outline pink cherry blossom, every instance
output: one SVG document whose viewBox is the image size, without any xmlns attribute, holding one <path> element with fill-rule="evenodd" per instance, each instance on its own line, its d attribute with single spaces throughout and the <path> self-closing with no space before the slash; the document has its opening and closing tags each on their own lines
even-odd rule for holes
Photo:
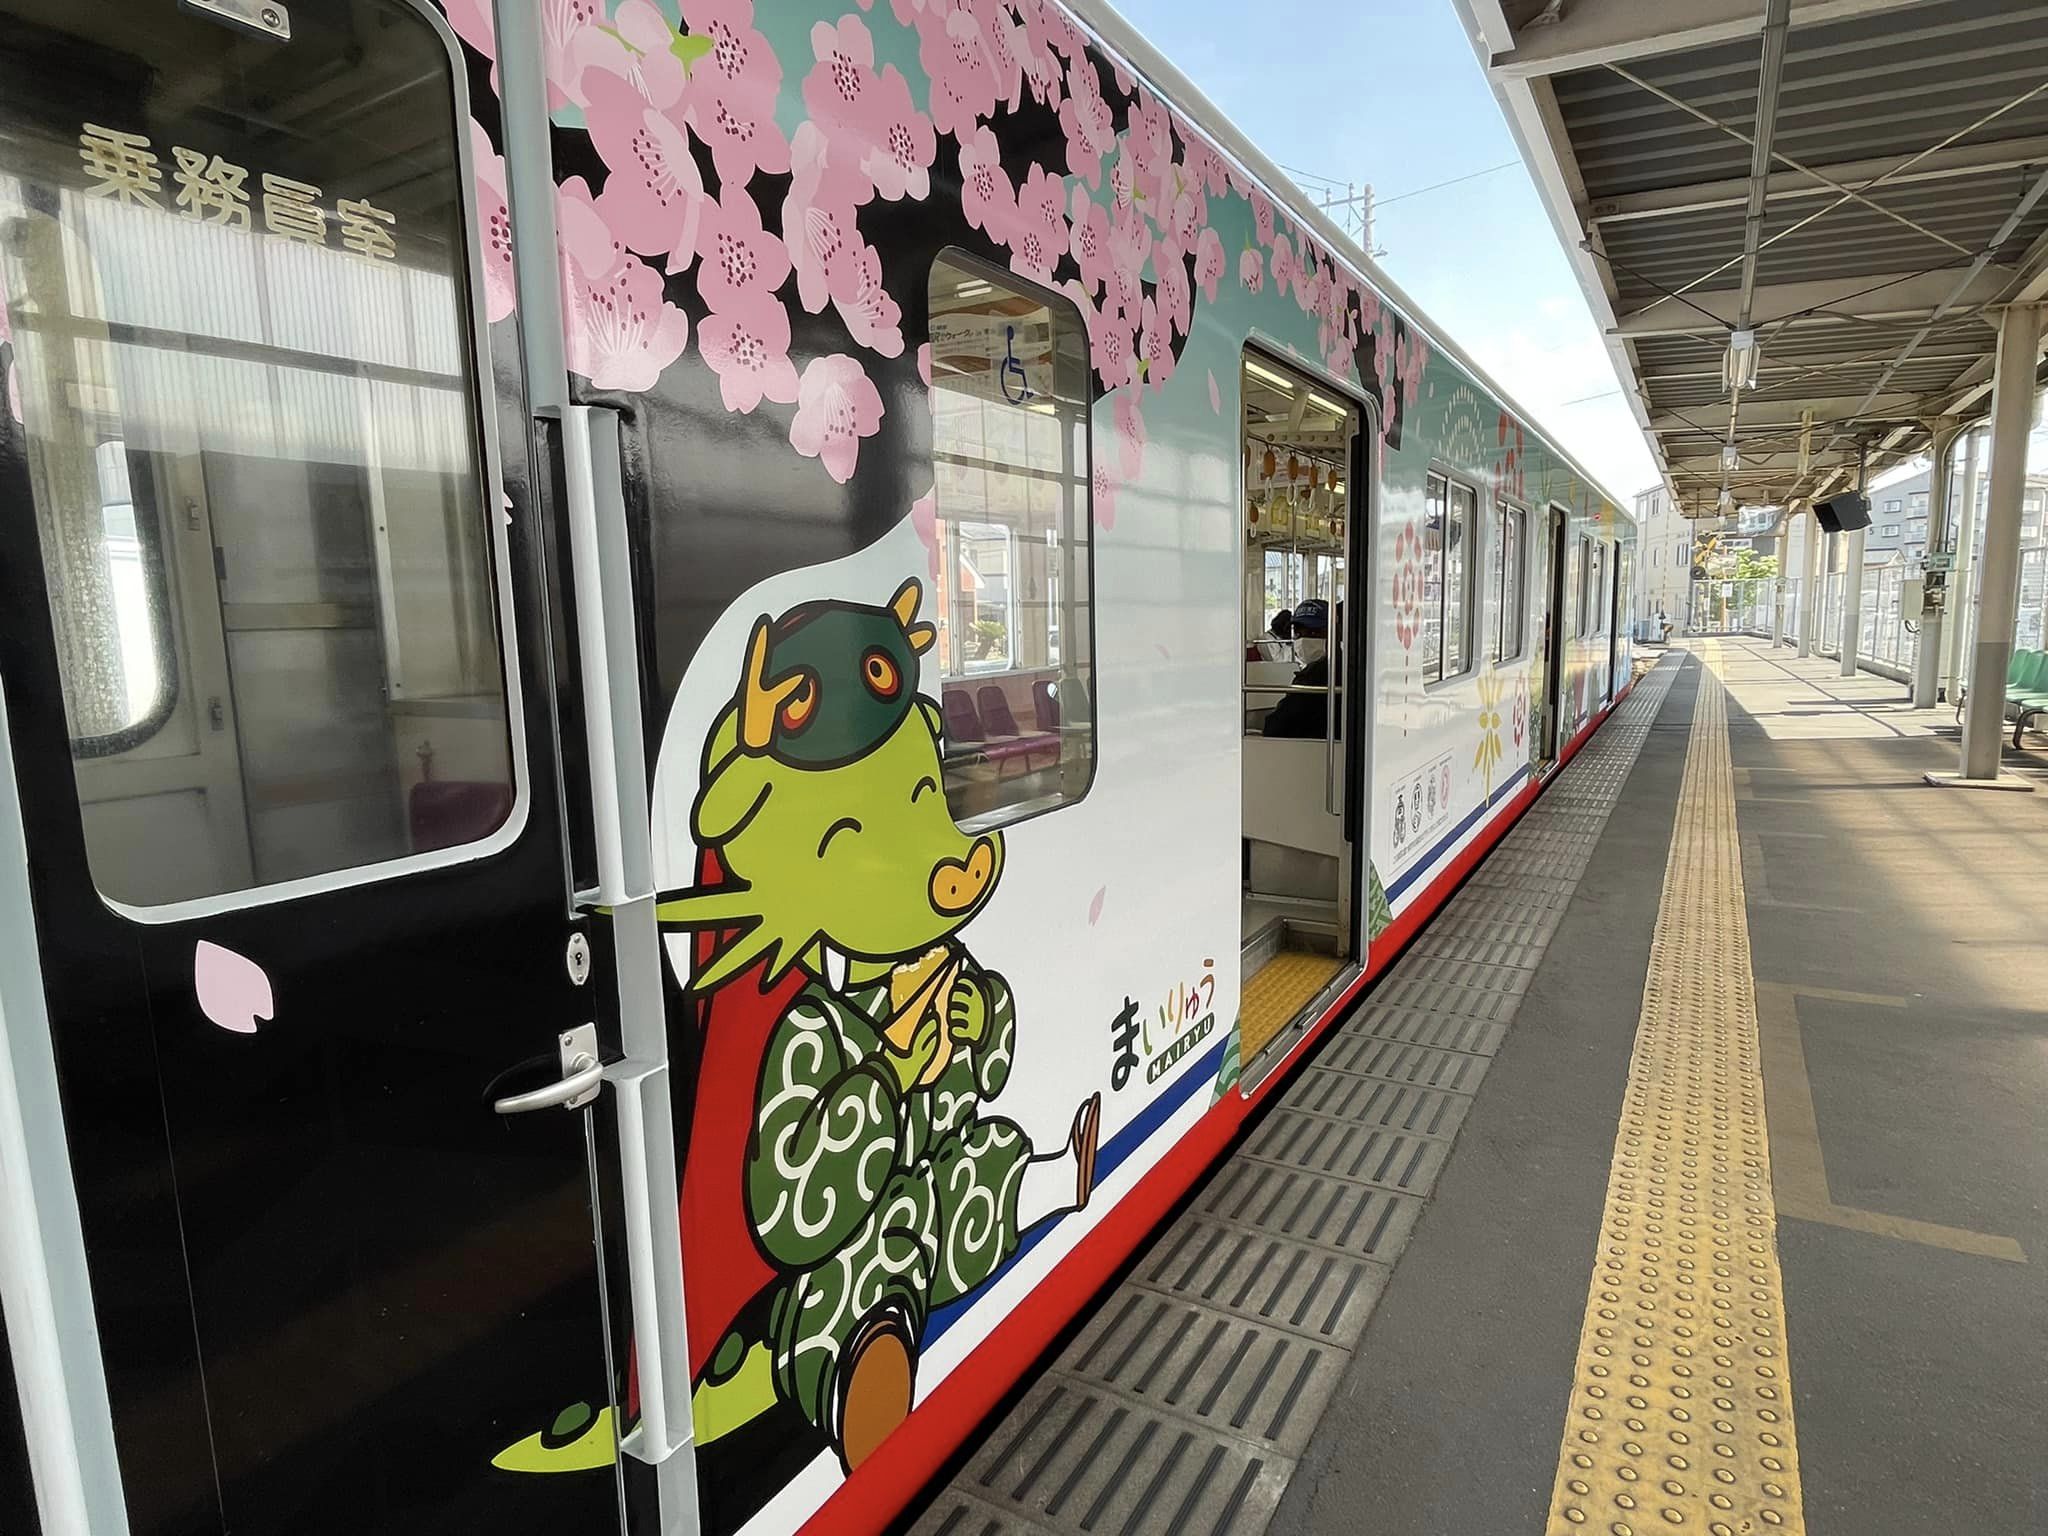
<svg viewBox="0 0 2048 1536">
<path fill-rule="evenodd" d="M 1154 392 L 1162 391 L 1176 367 L 1169 318 L 1159 310 L 1156 298 L 1148 296 L 1143 301 L 1140 313 L 1139 351 L 1146 383 Z"/>
<path fill-rule="evenodd" d="M 1005 245 L 1018 215 L 1014 189 L 1001 163 L 1000 150 L 991 128 L 981 124 L 961 139 L 959 157 L 962 191 L 962 209 L 970 225 L 982 229 L 992 240 Z"/>
<path fill-rule="evenodd" d="M 858 171 L 839 166 L 828 158 L 824 136 L 816 122 L 800 124 L 791 146 L 792 184 L 783 206 L 782 225 L 788 253 L 797 276 L 800 301 L 807 312 L 820 313 L 836 294 L 850 298 L 858 287 L 852 269 L 865 243 L 858 232 L 855 209 L 865 182 Z"/>
<path fill-rule="evenodd" d="M 1127 482 L 1135 479 L 1140 474 L 1148 437 L 1141 411 L 1141 394 L 1135 390 L 1119 390 L 1114 397 L 1113 415 L 1118 435 L 1117 443 L 1119 472 L 1121 479 Z"/>
<path fill-rule="evenodd" d="M 444 9 L 450 26 L 460 38 L 484 57 L 496 61 L 494 10 L 492 0 L 444 0 Z"/>
<path fill-rule="evenodd" d="M 931 83 L 930 106 L 934 128 L 963 140 L 974 130 L 978 122 L 992 113 L 997 97 L 997 84 L 981 22 L 970 7 L 955 0 L 944 9 L 931 4 L 915 20 L 920 41 L 920 60 Z"/>
<path fill-rule="evenodd" d="M 1217 294 L 1217 285 L 1226 273 L 1227 261 L 1221 239 L 1213 228 L 1204 228 L 1199 235 L 1195 246 L 1196 278 L 1209 302 L 1214 302 Z"/>
<path fill-rule="evenodd" d="M 1074 298 L 1085 319 L 1092 363 L 1105 389 L 1112 390 L 1135 381 L 1137 377 L 1136 356 L 1132 335 L 1132 326 L 1122 310 L 1106 296 L 1099 307 L 1078 283 L 1070 280 L 1066 286 L 1067 293 Z"/>
<path fill-rule="evenodd" d="M 699 350 L 719 378 L 721 400 L 728 411 L 751 414 L 764 398 L 786 405 L 797 399 L 798 378 L 789 357 L 790 323 L 783 302 L 770 291 L 754 288 L 739 293 L 730 312 L 709 314 L 699 325 Z"/>
<path fill-rule="evenodd" d="M 1207 375 L 1208 394 L 1213 414 L 1221 414 L 1222 404 L 1220 387 L 1214 374 L 1212 370 Z"/>
<path fill-rule="evenodd" d="M 1129 148 L 1126 144 L 1118 152 L 1110 173 L 1113 206 L 1119 213 L 1133 207 L 1136 190 L 1136 170 Z"/>
<path fill-rule="evenodd" d="M 1243 287 L 1255 294 L 1261 292 L 1264 286 L 1264 271 L 1262 254 L 1255 246 L 1247 246 L 1241 254 L 1239 262 L 1239 278 Z"/>
<path fill-rule="evenodd" d="M 560 70 L 562 90 L 570 100 L 587 104 L 590 82 L 588 77 L 593 71 L 614 75 L 626 80 L 650 105 L 664 110 L 676 106 L 687 83 L 682 61 L 673 49 L 678 36 L 666 17 L 651 0 L 621 0 L 609 25 L 583 25 L 570 32 Z"/>
<path fill-rule="evenodd" d="M 1081 280 L 1091 297 L 1098 289 L 1110 271 L 1111 226 L 1108 211 L 1101 205 L 1090 200 L 1084 187 L 1076 183 L 1072 190 L 1069 213 L 1071 220 L 1069 251 L 1079 267 Z"/>
<path fill-rule="evenodd" d="M 1169 174 L 1168 180 L 1174 190 L 1163 217 L 1164 230 L 1182 250 L 1191 249 L 1206 216 L 1206 196 L 1184 166 L 1176 165 Z"/>
<path fill-rule="evenodd" d="M 797 410 L 790 429 L 790 443 L 802 455 L 819 459 L 833 479 L 842 484 L 850 479 L 856 465 L 860 440 L 877 432 L 884 409 L 880 395 L 857 359 L 846 354 L 836 353 L 814 359 L 805 368 L 797 387 Z"/>
<path fill-rule="evenodd" d="M 1062 103 L 1065 68 L 1041 33 L 1034 31 L 1027 20 L 1015 36 L 1015 42 L 1020 54 L 1025 85 L 1035 101 L 1056 110 Z"/>
<path fill-rule="evenodd" d="M 916 355 L 918 372 L 924 384 L 929 388 L 932 382 L 932 348 L 930 342 L 921 344 Z"/>
<path fill-rule="evenodd" d="M 1110 250 L 1112 265 L 1110 291 L 1126 314 L 1134 316 L 1142 291 L 1142 275 L 1151 251 L 1153 240 L 1151 228 L 1134 207 L 1113 220 Z"/>
<path fill-rule="evenodd" d="M 1136 81 L 1119 58 L 1112 61 L 1112 72 L 1117 90 L 1127 98 L 1136 90 Z"/>
<path fill-rule="evenodd" d="M 664 299 L 662 275 L 626 251 L 610 231 L 585 182 L 576 177 L 558 189 L 557 212 L 568 363 L 571 370 L 588 378 L 596 388 L 639 392 L 651 389 L 664 369 L 682 355 L 690 333 L 686 315 Z"/>
<path fill-rule="evenodd" d="M 1210 196 L 1220 196 L 1229 186 L 1226 163 L 1220 151 L 1203 136 L 1182 124 L 1182 141 L 1185 147 L 1184 157 L 1190 173 Z"/>
<path fill-rule="evenodd" d="M 833 303 L 853 341 L 886 357 L 899 357 L 905 345 L 900 326 L 901 310 L 883 286 L 880 254 L 872 245 L 862 244 L 846 268 L 848 292 L 833 291 Z"/>
<path fill-rule="evenodd" d="M 627 248 L 644 255 L 668 255 L 670 271 L 686 270 L 697 247 L 697 230 L 705 197 L 701 176 L 683 124 L 650 105 L 625 77 L 592 70 L 585 78 L 588 94 L 586 115 L 592 142 L 610 170 L 600 197 L 606 222 Z"/>
<path fill-rule="evenodd" d="M 1068 251 L 1069 233 L 1063 212 L 1065 190 L 1061 179 L 1034 162 L 1028 169 L 1023 187 L 1018 191 L 1017 214 L 1008 243 L 1012 253 L 1012 269 L 1049 285 L 1059 261 Z"/>
<path fill-rule="evenodd" d="M 1066 141 L 1068 169 L 1093 187 L 1101 184 L 1101 159 L 1115 147 L 1116 135 L 1111 108 L 1101 93 L 1093 62 L 1084 56 L 1068 68 L 1069 94 L 1058 110 Z"/>
<path fill-rule="evenodd" d="M 1046 42 L 1053 49 L 1070 61 L 1083 57 L 1087 52 L 1086 42 L 1078 27 L 1058 0 L 1044 0 L 1038 8 Z"/>
<path fill-rule="evenodd" d="M 1106 463 L 1099 460 L 1094 464 L 1091 476 L 1091 499 L 1093 519 L 1097 526 L 1105 530 L 1113 528 L 1116 520 L 1116 503 L 1118 483 Z"/>
<path fill-rule="evenodd" d="M 969 0 L 980 26 L 994 82 L 996 100 L 1014 112 L 1020 104 L 1022 96 L 1024 42 L 1021 28 L 1012 16 L 1006 0 Z"/>
<path fill-rule="evenodd" d="M 1129 115 L 1128 140 L 1136 174 L 1136 187 L 1148 198 L 1165 202 L 1163 195 L 1172 161 L 1173 150 L 1169 115 L 1163 104 L 1149 92 L 1141 89 L 1137 105 Z"/>
<path fill-rule="evenodd" d="M 582 65 L 579 59 L 587 33 L 607 24 L 603 0 L 537 0 L 541 25 L 544 66 L 551 111 L 572 102 L 579 106 L 586 104 L 581 90 Z"/>
<path fill-rule="evenodd" d="M 824 135 L 827 157 L 838 166 L 857 168 L 867 185 L 858 199 L 866 202 L 869 190 L 892 202 L 907 195 L 921 201 L 929 194 L 929 168 L 936 154 L 936 137 L 930 118 L 915 109 L 907 81 L 893 64 L 875 73 L 872 36 L 857 16 L 848 14 L 835 25 L 819 22 L 810 35 L 817 62 L 803 83 L 803 95 L 812 120 Z"/>
<path fill-rule="evenodd" d="M 916 499 L 910 507 L 910 520 L 914 531 L 926 550 L 930 576 L 935 582 L 941 571 L 941 554 L 936 522 L 935 488 Z"/>
<path fill-rule="evenodd" d="M 1184 336 L 1189 333 L 1193 306 L 1192 291 L 1184 254 L 1163 244 L 1155 254 L 1154 266 L 1157 273 L 1156 294 L 1161 313 L 1171 326 L 1173 333 Z"/>
<path fill-rule="evenodd" d="M 511 227 L 503 157 L 497 153 L 484 129 L 473 119 L 469 123 L 475 183 L 474 193 L 483 248 L 482 257 L 486 319 L 492 324 L 512 314 L 516 306 Z M 0 333 L 7 323 L 4 304 L 0 304 Z"/>
<path fill-rule="evenodd" d="M 1286 235 L 1276 235 L 1273 245 L 1271 264 L 1271 276 L 1276 290 L 1285 294 L 1297 271 L 1296 254 L 1291 240 Z"/>
<path fill-rule="evenodd" d="M 710 147 L 721 185 L 744 186 L 757 170 L 778 173 L 789 170 L 789 145 L 774 116 L 782 79 L 782 67 L 763 35 L 753 26 L 753 0 L 683 0 L 683 14 L 691 34 L 712 39 L 712 49 L 693 64 L 683 98 L 688 125 Z"/>
<path fill-rule="evenodd" d="M 1275 215 L 1272 203 L 1262 190 L 1253 187 L 1248 197 L 1252 205 L 1258 242 L 1269 247 L 1275 239 Z"/>
<path fill-rule="evenodd" d="M 704 262 L 698 273 L 698 288 L 712 311 L 729 311 L 735 307 L 744 291 L 756 289 L 772 292 L 780 287 L 792 268 L 789 253 L 781 238 L 765 231 L 756 202 L 745 188 L 725 188 L 715 202 L 708 199 L 698 228 L 696 251 Z"/>
</svg>

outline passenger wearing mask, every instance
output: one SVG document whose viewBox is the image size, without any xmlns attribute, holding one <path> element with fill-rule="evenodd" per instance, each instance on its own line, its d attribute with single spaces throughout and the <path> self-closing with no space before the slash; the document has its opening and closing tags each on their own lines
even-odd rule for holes
<svg viewBox="0 0 2048 1536">
<path fill-rule="evenodd" d="M 1311 598 L 1293 610 L 1292 621 L 1296 655 L 1304 664 L 1291 680 L 1296 687 L 1328 688 L 1330 682 L 1329 643 L 1329 608 L 1323 600 Z M 1266 717 L 1262 731 L 1266 737 L 1319 738 L 1325 735 L 1329 703 L 1324 694 L 1288 693 Z"/>
</svg>

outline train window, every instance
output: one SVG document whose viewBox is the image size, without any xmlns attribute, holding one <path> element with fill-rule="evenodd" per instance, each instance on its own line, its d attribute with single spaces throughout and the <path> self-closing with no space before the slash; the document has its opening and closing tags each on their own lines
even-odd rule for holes
<svg viewBox="0 0 2048 1536">
<path fill-rule="evenodd" d="M 936 557 L 933 612 L 944 724 L 946 796 L 957 822 L 972 830 L 998 826 L 1081 799 L 1093 775 L 1095 727 L 1093 645 L 1089 367 L 1085 323 L 1071 302 L 950 250 L 934 261 L 929 281 Z"/>
<path fill-rule="evenodd" d="M 1503 502 L 1497 502 L 1492 576 L 1489 585 L 1496 603 L 1494 659 L 1501 662 L 1521 655 L 1524 644 L 1526 589 L 1526 544 L 1527 512 Z"/>
<path fill-rule="evenodd" d="M 508 692 L 501 650 L 471 291 L 466 112 L 445 35 L 409 0 L 294 0 L 290 43 L 250 42 L 193 9 L 154 6 L 144 27 L 112 0 L 5 0 L 13 43 L 0 60 L 0 263 L 18 428 L 42 556 L 89 861 L 103 895 L 145 908 L 331 876 L 481 840 L 508 820 L 514 801 Z"/>
<path fill-rule="evenodd" d="M 1575 597 L 1574 636 L 1582 638 L 1589 633 L 1590 584 L 1592 573 L 1592 540 L 1582 533 L 1577 540 L 1577 581 Z"/>
<path fill-rule="evenodd" d="M 1474 569 L 1471 553 L 1477 526 L 1477 495 L 1469 486 L 1432 472 L 1427 479 L 1423 540 L 1422 643 L 1426 684 L 1461 676 L 1473 665 Z"/>
</svg>

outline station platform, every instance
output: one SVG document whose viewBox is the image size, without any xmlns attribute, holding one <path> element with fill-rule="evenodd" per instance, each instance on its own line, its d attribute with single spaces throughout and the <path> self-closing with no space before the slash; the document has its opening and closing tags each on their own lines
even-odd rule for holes
<svg viewBox="0 0 2048 1536">
<path fill-rule="evenodd" d="M 1674 645 L 1292 1082 L 915 1517 L 917 1536 L 1598 1533 L 2015 1533 L 2048 1530 L 2048 1218 L 2048 752 L 2007 752 L 2007 767 L 2045 792 L 1991 793 L 1926 786 L 1958 753 L 1953 712 L 1907 709 L 1902 687 L 1753 639 Z"/>
</svg>

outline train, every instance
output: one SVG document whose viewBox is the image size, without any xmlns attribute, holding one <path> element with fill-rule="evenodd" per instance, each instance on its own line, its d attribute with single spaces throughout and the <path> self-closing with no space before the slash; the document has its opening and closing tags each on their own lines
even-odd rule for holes
<svg viewBox="0 0 2048 1536">
<path fill-rule="evenodd" d="M 854 1533 L 897 1519 L 1627 691 L 1635 529 L 1627 513 L 1159 54 L 1099 0 L 0 0 L 0 1113 L 0 1292 L 13 1390 L 0 1395 L 0 1530 L 49 1536 L 374 1532 Z"/>
</svg>

